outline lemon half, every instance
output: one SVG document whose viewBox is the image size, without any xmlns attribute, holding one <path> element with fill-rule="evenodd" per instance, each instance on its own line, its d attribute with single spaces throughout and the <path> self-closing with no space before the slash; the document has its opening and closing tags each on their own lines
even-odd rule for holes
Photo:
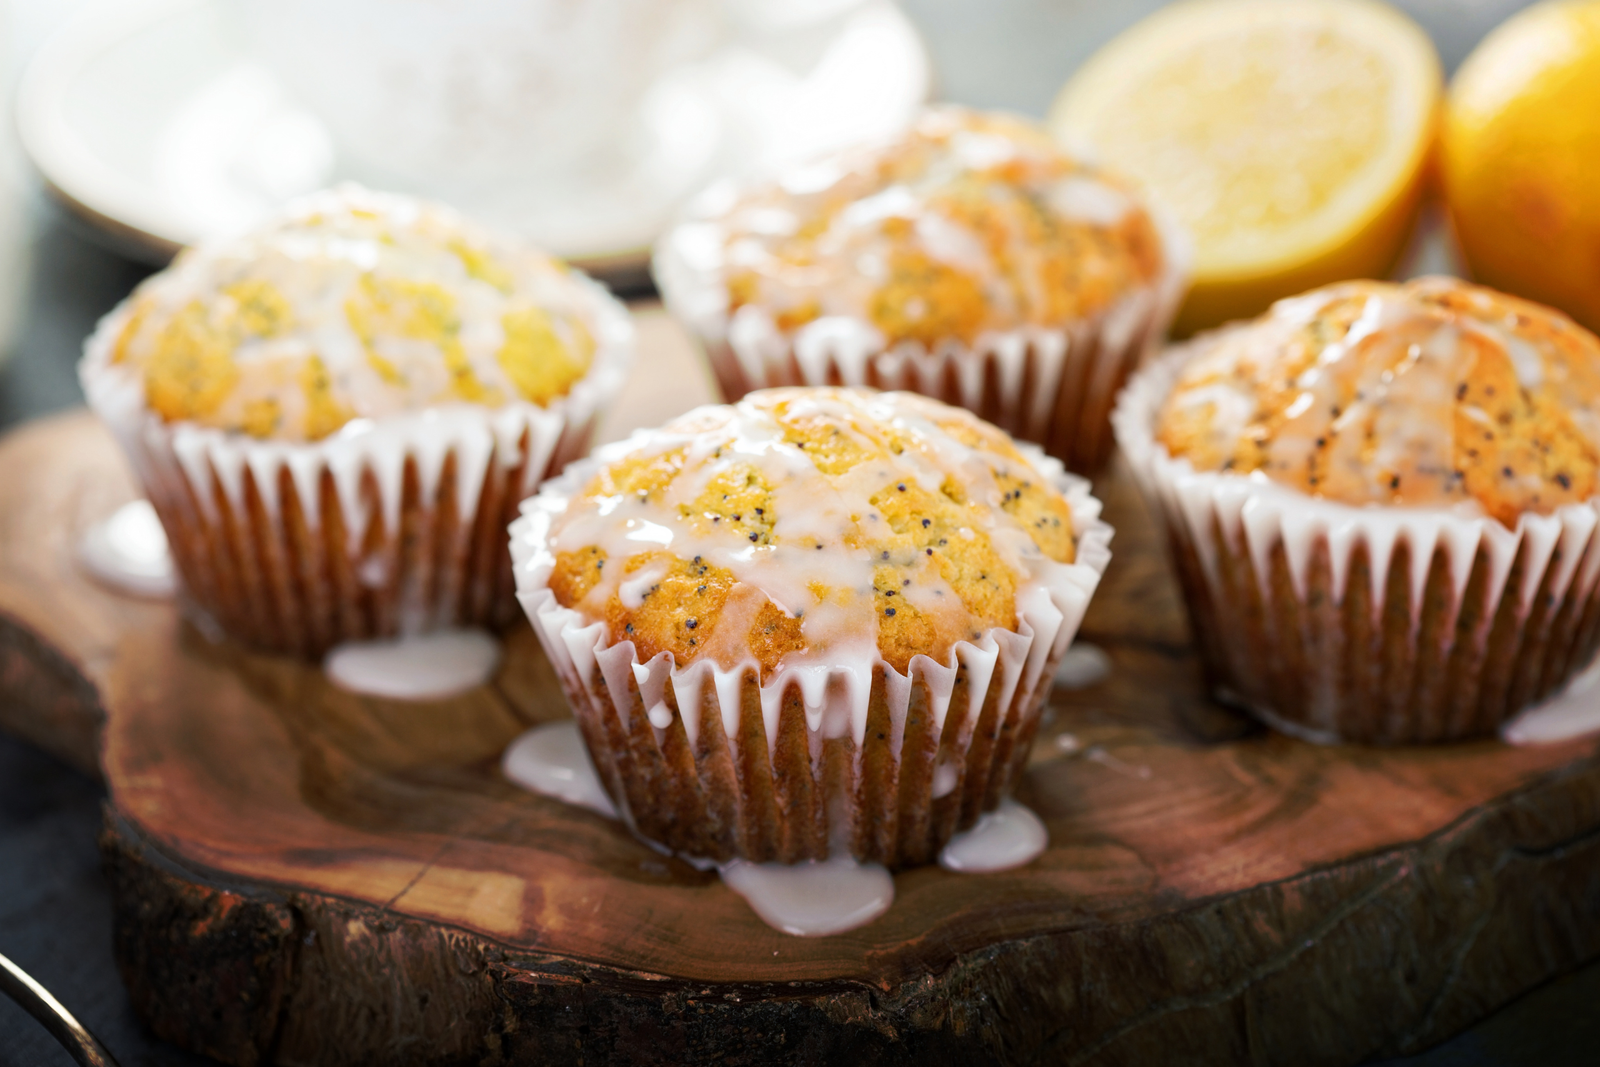
<svg viewBox="0 0 1600 1067">
<path fill-rule="evenodd" d="M 1194 239 L 1193 287 L 1174 328 L 1180 335 L 1230 319 L 1259 314 L 1274 300 L 1327 282 L 1388 274 L 1403 249 L 1414 220 L 1439 111 L 1442 77 L 1437 55 L 1427 34 L 1401 12 L 1373 0 L 1192 0 L 1161 10 L 1106 45 L 1065 86 L 1052 108 L 1050 124 L 1057 137 L 1144 183 Z"/>
</svg>

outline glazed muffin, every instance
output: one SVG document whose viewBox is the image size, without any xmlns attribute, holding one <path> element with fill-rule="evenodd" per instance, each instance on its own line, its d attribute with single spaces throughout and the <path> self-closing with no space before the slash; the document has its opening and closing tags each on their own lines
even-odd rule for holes
<svg viewBox="0 0 1600 1067">
<path fill-rule="evenodd" d="M 1186 251 L 1130 184 L 1063 152 L 1042 130 L 1018 118 L 951 107 L 929 108 L 900 138 L 813 161 L 762 185 L 713 188 L 658 245 L 654 272 L 668 306 L 701 337 L 724 394 L 734 400 L 753 388 L 788 384 L 869 386 L 912 390 L 966 407 L 1020 437 L 1039 443 L 1074 470 L 1092 471 L 1110 446 L 1108 419 L 1113 397 L 1149 347 L 1163 334 L 1183 293 Z"/>
<path fill-rule="evenodd" d="M 840 851 L 895 867 L 930 862 L 951 835 L 1007 796 L 1026 761 L 1054 667 L 1070 640 L 1109 557 L 1110 532 L 1083 480 L 967 412 L 914 395 L 833 388 L 786 388 L 754 392 L 736 405 L 706 407 L 601 450 L 544 487 L 511 530 L 519 595 L 562 680 L 603 783 L 636 832 L 683 855 L 705 859 L 798 862 Z"/>
<path fill-rule="evenodd" d="M 1151 366 L 1131 383 L 1116 412 L 1117 436 L 1166 526 L 1197 639 L 1214 693 L 1286 731 L 1318 741 L 1406 742 L 1443 741 L 1488 734 L 1521 709 L 1556 691 L 1593 657 L 1600 634 L 1596 493 L 1600 446 L 1600 340 L 1556 311 L 1451 279 L 1437 278 L 1402 284 L 1347 282 L 1277 303 L 1265 317 L 1201 337 Z"/>
<path fill-rule="evenodd" d="M 342 641 L 462 625 L 502 625 L 517 614 L 503 532 L 521 499 L 548 473 L 586 451 L 595 415 L 619 387 L 631 359 L 632 329 L 626 311 L 597 285 L 521 243 L 481 230 L 440 206 L 348 186 L 301 200 L 280 218 L 249 234 L 184 252 L 107 316 L 88 342 L 79 374 L 91 405 L 119 437 L 165 527 L 190 607 L 234 638 L 262 649 L 313 657 Z"/>
</svg>

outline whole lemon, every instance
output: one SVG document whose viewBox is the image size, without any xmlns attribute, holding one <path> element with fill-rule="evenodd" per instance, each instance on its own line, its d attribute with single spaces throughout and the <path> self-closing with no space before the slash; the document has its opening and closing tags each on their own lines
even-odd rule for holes
<svg viewBox="0 0 1600 1067">
<path fill-rule="evenodd" d="M 1600 0 L 1559 0 L 1530 7 L 1494 30 L 1465 61 L 1450 85 L 1442 134 L 1442 169 L 1448 203 L 1465 257 L 1475 277 L 1489 285 L 1559 307 L 1592 329 L 1600 329 Z"/>
</svg>

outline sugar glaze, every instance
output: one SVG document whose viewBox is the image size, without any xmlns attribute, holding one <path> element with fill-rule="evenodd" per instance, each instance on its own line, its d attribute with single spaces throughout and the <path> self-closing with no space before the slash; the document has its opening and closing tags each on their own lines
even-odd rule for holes
<svg viewBox="0 0 1600 1067">
<path fill-rule="evenodd" d="M 1031 446 L 1020 446 L 1020 458 L 991 455 L 958 443 L 930 420 L 951 410 L 901 393 L 864 397 L 836 392 L 800 401 L 821 418 L 846 424 L 859 414 L 915 429 L 921 444 L 898 455 L 872 456 L 838 479 L 824 477 L 805 451 L 783 440 L 771 416 L 749 404 L 697 410 L 679 419 L 677 432 L 656 431 L 604 448 L 545 485 L 512 528 L 512 549 L 520 598 L 553 661 L 589 688 L 601 674 L 611 693 L 629 692 L 629 671 L 654 725 L 662 729 L 670 721 L 664 695 L 670 685 L 690 744 L 698 738 L 703 692 L 718 694 L 724 730 L 733 738 L 739 717 L 738 691 L 753 662 L 720 662 L 709 654 L 683 665 L 664 653 L 640 664 L 632 641 L 615 642 L 592 614 L 559 605 L 547 585 L 557 552 L 593 545 L 606 552 L 607 570 L 589 596 L 634 595 L 633 585 L 620 589 L 629 556 L 666 549 L 682 560 L 697 557 L 731 572 L 757 607 L 770 600 L 788 615 L 801 618 L 808 649 L 789 655 L 761 681 L 761 702 L 768 743 L 774 745 L 783 693 L 795 685 L 804 696 L 808 729 L 827 737 L 863 738 L 874 675 L 881 672 L 888 684 L 893 746 L 897 751 L 914 676 L 929 688 L 935 725 L 944 726 L 959 669 L 970 672 L 969 705 L 955 710 L 963 722 L 974 718 L 990 685 L 1000 686 L 1001 703 L 1030 699 L 1043 682 L 1043 667 L 1070 641 L 1108 557 L 1110 529 L 1098 521 L 1100 507 L 1085 484 Z M 852 530 L 875 516 L 872 494 L 902 482 L 936 486 L 958 476 L 986 506 L 974 513 L 974 536 L 985 536 L 1018 576 L 1015 630 L 993 628 L 955 643 L 944 662 L 919 654 L 903 675 L 881 659 L 872 594 L 874 568 L 888 561 L 850 545 Z M 736 461 L 758 470 L 773 488 L 775 521 L 766 544 L 696 529 L 679 512 L 717 473 Z M 1066 496 L 1078 542 L 1075 562 L 1063 564 L 1044 556 L 1028 534 L 1005 510 L 989 464 L 1032 469 Z M 682 454 L 686 466 L 669 491 L 643 499 L 582 497 L 602 465 L 627 457 Z M 921 608 L 956 599 L 933 567 L 923 567 L 903 590 Z M 819 597 L 821 587 L 842 592 Z"/>
<path fill-rule="evenodd" d="M 78 561 L 93 577 L 121 592 L 148 598 L 172 597 L 176 589 L 177 579 L 166 536 L 158 517 L 148 501 L 141 499 L 126 503 L 110 516 L 86 529 L 78 545 Z"/>
<path fill-rule="evenodd" d="M 1532 745 L 1553 743 L 1600 731 L 1600 657 L 1595 662 L 1576 675 L 1561 692 L 1536 705 L 1525 709 L 1513 719 L 1501 727 L 1500 736 L 1506 743 L 1514 745 Z"/>
<path fill-rule="evenodd" d="M 1572 589 L 1586 596 L 1600 578 L 1600 552 L 1587 551 L 1600 526 L 1600 510 L 1594 501 L 1564 506 L 1546 515 L 1525 512 L 1512 530 L 1485 514 L 1473 500 L 1446 507 L 1348 505 L 1274 483 L 1258 471 L 1248 475 L 1222 471 L 1196 471 L 1188 458 L 1173 458 L 1152 434 L 1156 414 L 1192 351 L 1180 345 L 1131 380 L 1113 416 L 1117 438 L 1146 491 L 1157 497 L 1168 520 L 1189 527 L 1208 583 L 1220 583 L 1219 545 L 1210 532 L 1218 524 L 1231 543 L 1243 543 L 1259 582 L 1269 587 L 1273 554 L 1281 544 L 1296 594 L 1304 599 L 1314 554 L 1326 542 L 1334 597 L 1343 599 L 1357 544 L 1366 545 L 1373 601 L 1381 603 L 1398 546 L 1405 543 L 1413 560 L 1431 559 L 1438 548 L 1446 549 L 1452 589 L 1458 603 L 1469 583 L 1479 551 L 1487 557 L 1486 607 L 1492 608 L 1504 596 L 1514 596 L 1525 609 L 1549 569 L 1555 568 L 1547 591 L 1558 601 Z M 1412 617 L 1419 615 L 1430 567 L 1410 567 Z M 1510 575 L 1520 551 L 1526 563 L 1520 586 L 1508 589 Z"/>
<path fill-rule="evenodd" d="M 792 865 L 734 860 L 717 868 L 725 884 L 745 899 L 760 918 L 775 928 L 795 936 L 827 936 L 868 924 L 886 911 L 894 900 L 894 879 L 882 865 L 861 863 L 846 854 L 825 860 Z M 518 737 L 507 749 L 500 764 L 507 779 L 525 789 L 614 817 L 618 816 L 603 788 L 574 721 L 568 720 L 540 725 Z M 972 873 L 1013 868 L 1034 860 L 1048 844 L 1044 826 L 1035 814 L 1009 798 L 996 811 L 983 815 L 972 829 L 953 838 L 940 857 L 940 865 L 953 872 Z"/>
<path fill-rule="evenodd" d="M 499 665 L 501 654 L 499 641 L 479 629 L 448 629 L 407 637 L 343 643 L 330 651 L 324 661 L 324 671 L 336 686 L 360 694 L 404 700 L 435 700 L 450 696 L 488 682 Z"/>
<path fill-rule="evenodd" d="M 1035 812 L 1007 797 L 995 810 L 982 814 L 971 829 L 955 834 L 940 853 L 939 863 L 944 869 L 964 873 L 974 873 L 1004 870 L 1022 866 L 1037 858 L 1048 847 L 1048 832 Z"/>
<path fill-rule="evenodd" d="M 762 920 L 776 929 L 795 936 L 829 936 L 868 924 L 886 911 L 894 900 L 894 878 L 879 864 L 862 864 L 847 855 L 793 865 L 772 863 L 754 864 L 737 860 L 718 868 L 724 884 L 744 898 Z"/>
<path fill-rule="evenodd" d="M 576 806 L 587 808 L 609 818 L 617 818 L 616 808 L 604 790 L 574 721 L 566 720 L 539 725 L 522 734 L 506 749 L 501 762 L 502 772 L 508 780 L 529 791 L 552 797 Z"/>
<path fill-rule="evenodd" d="M 1056 670 L 1054 677 L 1054 685 L 1071 690 L 1088 688 L 1105 680 L 1111 674 L 1112 662 L 1108 654 L 1098 646 L 1078 640 L 1066 650 Z"/>
</svg>

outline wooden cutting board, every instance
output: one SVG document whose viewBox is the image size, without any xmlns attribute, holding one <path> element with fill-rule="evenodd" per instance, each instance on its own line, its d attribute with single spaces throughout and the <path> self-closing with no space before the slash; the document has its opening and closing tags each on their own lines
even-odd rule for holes
<svg viewBox="0 0 1600 1067">
<path fill-rule="evenodd" d="M 638 844 L 613 821 L 515 789 L 497 771 L 502 748 L 528 725 L 569 714 L 529 629 L 509 634 L 505 667 L 494 683 L 450 702 L 406 705 L 334 691 L 316 669 L 205 642 L 168 603 L 121 598 L 83 578 L 72 557 L 78 533 L 136 492 L 109 436 L 83 411 L 26 425 L 0 443 L 0 725 L 104 776 L 110 793 L 103 847 L 116 902 L 116 956 L 137 1008 L 160 1036 L 231 1063 L 1137 1063 L 1194 1061 L 1346 1064 L 1429 1046 L 1546 979 L 1600 954 L 1600 745 L 1593 739 L 1519 750 L 1492 742 L 1403 750 L 1315 747 L 1261 730 L 1207 701 L 1157 531 L 1120 470 L 1101 482 L 1117 553 L 1082 630 L 1115 664 L 1108 681 L 1054 695 L 1021 795 L 1049 824 L 1051 849 L 1026 869 L 980 876 L 919 869 L 896 876 L 896 904 L 872 925 L 834 937 L 797 940 L 769 928 L 714 877 Z M 640 374 L 613 411 L 607 434 L 659 420 L 710 395 L 687 342 L 660 313 L 645 314 Z"/>
</svg>

